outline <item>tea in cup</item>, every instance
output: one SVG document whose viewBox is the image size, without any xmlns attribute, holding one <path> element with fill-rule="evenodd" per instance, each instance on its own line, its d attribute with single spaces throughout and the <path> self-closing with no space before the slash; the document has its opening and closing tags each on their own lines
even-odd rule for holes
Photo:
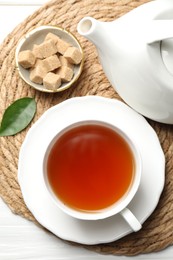
<svg viewBox="0 0 173 260">
<path fill-rule="evenodd" d="M 103 219 L 114 215 L 120 213 L 128 223 L 134 231 L 140 230 L 141 225 L 134 215 L 127 207 L 130 202 L 133 198 L 137 191 L 140 183 L 141 173 L 141 158 L 138 150 L 134 142 L 122 130 L 115 126 L 105 122 L 93 120 L 85 120 L 69 125 L 56 134 L 50 142 L 46 150 L 43 162 L 43 167 L 44 179 L 48 192 L 58 207 L 67 214 L 77 219 L 90 220 L 94 220 Z"/>
</svg>

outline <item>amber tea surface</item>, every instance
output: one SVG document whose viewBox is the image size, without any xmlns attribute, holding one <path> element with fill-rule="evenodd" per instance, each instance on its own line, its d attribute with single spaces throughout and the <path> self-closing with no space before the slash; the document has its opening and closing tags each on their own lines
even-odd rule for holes
<svg viewBox="0 0 173 260">
<path fill-rule="evenodd" d="M 49 154 L 47 164 L 47 172 L 48 180 L 53 191 L 66 205 L 79 210 L 86 211 L 96 211 L 110 206 L 119 200 L 128 190 L 133 180 L 135 167 L 133 155 L 129 146 L 126 142 L 120 135 L 110 128 L 106 126 L 97 124 L 89 124 L 76 126 L 61 135 L 55 142 Z"/>
</svg>

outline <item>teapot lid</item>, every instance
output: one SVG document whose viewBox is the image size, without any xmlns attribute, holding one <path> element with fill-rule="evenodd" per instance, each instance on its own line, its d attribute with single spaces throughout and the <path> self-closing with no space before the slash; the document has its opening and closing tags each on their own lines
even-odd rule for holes
<svg viewBox="0 0 173 260">
<path fill-rule="evenodd" d="M 169 38 L 171 39 L 166 39 L 161 42 L 161 57 L 162 55 L 163 62 L 169 73 L 171 73 L 173 76 L 173 38 Z"/>
</svg>

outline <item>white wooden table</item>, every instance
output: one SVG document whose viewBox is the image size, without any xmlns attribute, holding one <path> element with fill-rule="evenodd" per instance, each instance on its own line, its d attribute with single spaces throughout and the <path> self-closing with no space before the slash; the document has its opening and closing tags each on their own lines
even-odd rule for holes
<svg viewBox="0 0 173 260">
<path fill-rule="evenodd" d="M 67 260 L 85 260 L 91 259 L 96 260 L 123 259 L 138 260 L 142 259 L 144 260 L 155 259 L 160 260 L 173 259 L 173 248 L 172 246 L 160 252 L 144 255 L 140 255 L 135 257 L 115 256 L 105 256 L 74 246 L 68 244 L 51 234 L 44 231 L 31 222 L 27 221 L 27 220 L 13 214 L 2 200 L 0 198 L 0 260 L 21 260 L 25 259 L 44 260 L 62 259 Z M 11 32 L 13 28 L 47 1 L 45 0 L 3 0 L 5 1 L 0 0 L 0 42 Z"/>
</svg>

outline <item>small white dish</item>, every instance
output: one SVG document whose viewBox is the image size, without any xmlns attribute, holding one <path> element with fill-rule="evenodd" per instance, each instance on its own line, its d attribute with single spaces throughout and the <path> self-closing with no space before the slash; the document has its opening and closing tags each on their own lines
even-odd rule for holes
<svg viewBox="0 0 173 260">
<path fill-rule="evenodd" d="M 26 34 L 19 42 L 17 46 L 15 56 L 16 62 L 16 66 L 19 72 L 20 77 L 29 85 L 34 88 L 40 91 L 54 93 L 63 91 L 71 87 L 78 79 L 82 72 L 84 61 L 84 55 L 82 47 L 76 37 L 71 33 L 65 29 L 57 26 L 46 25 L 48 26 L 40 26 Z M 32 50 L 34 43 L 38 45 L 42 43 L 47 34 L 51 32 L 56 35 L 73 46 L 79 49 L 79 50 L 82 54 L 82 60 L 80 64 L 74 66 L 74 75 L 71 81 L 69 82 L 64 82 L 60 87 L 55 90 L 47 89 L 41 84 L 37 84 L 31 81 L 29 76 L 30 74 L 29 70 L 28 70 L 24 68 L 19 64 L 18 59 L 19 52 L 26 50 Z"/>
<path fill-rule="evenodd" d="M 42 225 L 60 238 L 67 240 L 85 244 L 93 244 L 104 243 L 114 241 L 132 232 L 132 230 L 122 217 L 118 215 L 102 220 L 89 221 L 85 220 L 78 220 L 63 213 L 52 201 L 44 184 L 42 173 L 42 166 L 41 162 L 44 155 L 44 150 L 51 137 L 60 129 L 70 123 L 80 120 L 103 120 L 109 123 L 118 125 L 128 133 L 136 142 L 141 153 L 143 168 L 140 186 L 135 196 L 128 207 L 135 215 L 141 224 L 148 218 L 155 208 L 158 203 L 164 185 L 165 165 L 165 158 L 156 133 L 143 117 L 123 103 L 117 100 L 94 96 L 80 97 L 72 98 L 57 105 L 51 108 L 41 116 L 39 120 L 29 130 L 21 148 L 19 158 L 18 179 L 26 205 L 38 221 Z"/>
</svg>

